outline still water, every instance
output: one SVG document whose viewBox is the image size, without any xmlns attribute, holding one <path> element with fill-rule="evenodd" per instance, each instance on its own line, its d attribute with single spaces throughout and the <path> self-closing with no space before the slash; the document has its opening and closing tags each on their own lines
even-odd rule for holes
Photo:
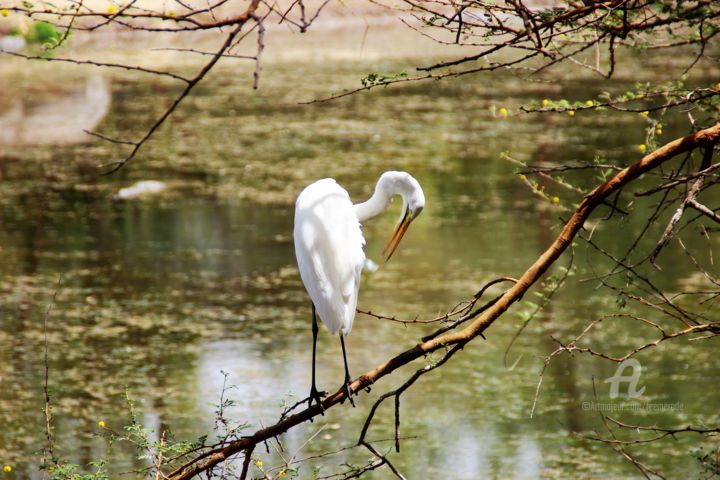
<svg viewBox="0 0 720 480">
<path fill-rule="evenodd" d="M 253 430 L 276 421 L 283 406 L 307 394 L 310 378 L 310 308 L 296 269 L 291 235 L 294 196 L 309 182 L 330 175 L 338 180 L 357 202 L 368 197 L 379 174 L 388 169 L 410 170 L 424 187 L 428 203 L 391 262 L 363 278 L 359 308 L 404 318 L 431 318 L 469 297 L 489 279 L 520 275 L 551 242 L 566 211 L 581 196 L 548 183 L 547 190 L 561 199 L 556 206 L 533 195 L 501 152 L 530 163 L 589 162 L 597 155 L 622 166 L 637 159 L 645 118 L 606 113 L 495 118 L 489 109 L 543 98 L 583 100 L 631 85 L 636 70 L 625 64 L 614 83 L 583 77 L 551 82 L 526 82 L 511 72 L 378 91 L 320 105 L 302 106 L 297 103 L 354 85 L 369 72 L 398 72 L 424 62 L 438 51 L 406 48 L 389 56 L 369 40 L 362 55 L 340 55 L 317 36 L 307 41 L 315 49 L 303 56 L 270 50 L 258 94 L 248 90 L 249 67 L 224 63 L 136 159 L 113 177 L 98 177 L 98 167 L 122 156 L 121 148 L 96 141 L 4 142 L 0 155 L 0 461 L 15 466 L 14 478 L 39 478 L 40 451 L 46 446 L 43 407 L 43 322 L 48 305 L 48 352 L 57 455 L 81 465 L 106 457 L 112 479 L 147 465 L 130 445 L 104 440 L 98 422 L 120 431 L 130 418 L 126 394 L 134 401 L 141 422 L 157 436 L 162 432 L 189 441 L 212 432 L 226 372 L 232 405 L 225 415 Z M 638 471 L 605 446 L 576 436 L 599 428 L 598 413 L 583 410 L 583 402 L 594 401 L 593 378 L 601 401 L 609 401 L 604 379 L 613 375 L 616 365 L 580 356 L 556 359 L 547 370 L 533 419 L 529 415 L 543 360 L 557 345 L 549 336 L 568 341 L 592 319 L 617 310 L 615 295 L 582 280 L 612 267 L 605 258 L 577 244 L 574 275 L 518 339 L 504 362 L 504 353 L 529 305 L 518 305 L 444 367 L 423 378 L 402 398 L 402 451 L 390 457 L 408 478 L 563 478 L 638 477 Z M 624 421 L 672 427 L 717 422 L 720 391 L 716 388 L 720 367 L 713 343 L 680 341 L 639 356 L 646 401 L 680 404 L 669 412 L 618 413 Z M 82 69 L 87 85 L 105 85 L 113 97 L 96 103 L 109 111 L 96 128 L 109 135 L 138 136 L 163 109 L 178 86 L 157 79 L 105 72 L 100 84 Z M 416 363 L 356 399 L 357 408 L 342 406 L 282 437 L 286 456 L 308 457 L 353 444 L 373 400 L 421 366 Z M 400 324 L 359 315 L 347 341 L 351 374 L 360 374 L 412 345 L 432 327 Z M 640 459 L 674 477 L 701 470 L 693 455 L 698 438 L 680 437 L 637 450 Z M 649 202 L 637 204 L 628 219 L 614 218 L 596 229 L 595 239 L 612 252 L 621 252 L 643 224 Z M 652 332 L 617 319 L 605 323 L 591 340 L 616 355 L 652 337 Z M 663 273 L 653 273 L 659 285 L 673 293 L 696 283 L 688 258 L 671 247 L 662 256 Z M 320 331 L 318 375 L 320 388 L 335 390 L 343 378 L 339 341 Z M 300 465 L 300 478 L 330 475 L 367 460 L 366 451 L 349 450 Z M 368 255 L 377 261 L 398 213 L 398 207 L 364 226 Z M 112 195 L 139 180 L 162 180 L 169 186 L 161 195 L 119 202 Z M 370 438 L 392 437 L 392 410 L 382 408 Z M 716 238 L 709 246 L 696 232 L 687 232 L 682 239 L 697 251 L 719 250 Z M 667 139 L 686 133 L 681 119 L 667 118 L 665 132 Z M 668 70 L 661 60 L 638 57 L 651 76 Z M 567 176 L 584 190 L 596 183 L 595 173 Z M 266 466 L 279 463 L 276 452 L 258 452 Z M 389 471 L 379 470 L 368 478 L 389 478 Z M 2 68 L 29 68 L 18 61 Z M 651 249 L 658 230 L 643 245 Z M 43 109 L 30 105 L 28 116 Z"/>
</svg>

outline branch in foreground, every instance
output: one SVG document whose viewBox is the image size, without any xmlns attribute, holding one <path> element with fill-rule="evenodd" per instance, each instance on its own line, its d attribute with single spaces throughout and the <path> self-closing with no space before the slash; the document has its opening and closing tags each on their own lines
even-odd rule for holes
<svg viewBox="0 0 720 480">
<path fill-rule="evenodd" d="M 689 426 L 682 428 L 663 428 L 656 426 L 646 426 L 638 424 L 633 425 L 622 422 L 606 415 L 601 412 L 598 412 L 605 428 L 609 434 L 609 438 L 600 436 L 597 432 L 595 436 L 575 434 L 581 438 L 602 443 L 609 447 L 624 458 L 634 466 L 648 479 L 654 477 L 665 479 L 658 471 L 652 469 L 646 464 L 639 461 L 629 450 L 628 446 L 657 442 L 669 437 L 677 441 L 677 434 L 691 433 L 707 437 L 714 436 L 720 433 L 720 428 L 700 428 Z M 654 437 L 631 440 L 621 440 L 615 432 L 624 430 L 639 434 L 655 433 Z"/>
<path fill-rule="evenodd" d="M 90 60 L 80 60 L 69 58 L 53 57 L 33 55 L 27 55 L 20 53 L 0 49 L 0 53 L 28 60 L 70 63 L 78 65 L 89 65 L 99 67 L 115 68 L 123 70 L 134 71 L 156 75 L 169 77 L 173 79 L 182 81 L 190 84 L 190 80 L 180 75 L 175 74 L 171 72 L 151 69 L 139 66 L 134 66 L 115 63 L 101 62 Z"/>
<path fill-rule="evenodd" d="M 420 343 L 392 358 L 353 381 L 349 387 L 350 393 L 357 393 L 410 362 L 438 350 L 453 346 L 460 348 L 477 337 L 529 290 L 569 246 L 593 211 L 612 195 L 629 183 L 679 154 L 690 151 L 698 147 L 706 147 L 716 144 L 720 138 L 720 123 L 711 127 L 671 142 L 654 151 L 620 172 L 585 196 L 579 206 L 566 223 L 559 235 L 548 248 L 512 287 L 462 331 L 454 332 Z M 236 454 L 253 448 L 258 444 L 282 434 L 294 427 L 319 415 L 344 401 L 347 395 L 345 388 L 341 388 L 324 400 L 321 405 L 315 405 L 282 420 L 271 426 L 258 430 L 253 434 L 214 450 L 170 473 L 167 477 L 173 480 L 189 479 L 220 464 Z"/>
</svg>

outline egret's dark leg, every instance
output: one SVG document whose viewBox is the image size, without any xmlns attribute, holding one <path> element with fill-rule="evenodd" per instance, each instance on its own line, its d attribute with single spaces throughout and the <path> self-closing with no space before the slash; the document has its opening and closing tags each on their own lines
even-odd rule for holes
<svg viewBox="0 0 720 480">
<path fill-rule="evenodd" d="M 308 406 L 311 407 L 313 400 L 324 410 L 321 401 L 326 392 L 317 390 L 316 386 L 315 375 L 316 353 L 316 347 L 318 332 L 318 328 L 314 303 L 311 302 L 312 308 L 312 331 L 313 337 L 312 360 L 312 384 L 310 394 L 308 401 Z"/>
<path fill-rule="evenodd" d="M 340 334 L 340 338 L 343 356 L 344 362 L 345 371 L 345 375 L 344 384 L 347 396 L 352 406 L 355 407 L 354 402 L 352 398 L 350 388 L 351 378 L 349 372 L 346 351 L 344 343 L 344 338 L 342 332 Z"/>
</svg>

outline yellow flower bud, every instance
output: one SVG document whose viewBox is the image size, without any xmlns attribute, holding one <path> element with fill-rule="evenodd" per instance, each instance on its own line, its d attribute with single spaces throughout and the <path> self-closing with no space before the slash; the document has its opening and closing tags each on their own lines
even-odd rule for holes
<svg viewBox="0 0 720 480">
<path fill-rule="evenodd" d="M 595 105 L 593 104 L 595 104 L 593 100 L 587 100 L 585 103 L 586 106 L 591 107 Z"/>
<path fill-rule="evenodd" d="M 13 469 L 11 465 L 4 465 L 3 470 L 5 473 L 9 473 L 13 471 Z"/>
<path fill-rule="evenodd" d="M 261 460 L 256 460 L 255 463 L 258 468 L 262 468 L 264 464 L 265 463 Z"/>
<path fill-rule="evenodd" d="M 106 427 L 106 423 L 102 420 L 98 422 L 98 426 L 101 428 L 105 428 Z"/>
<path fill-rule="evenodd" d="M 638 149 L 643 155 L 647 150 L 647 145 L 643 144 L 639 144 L 641 145 L 638 145 Z"/>
<path fill-rule="evenodd" d="M 112 15 L 116 14 L 118 11 L 117 7 L 114 5 L 109 5 L 107 8 L 107 14 Z"/>
<path fill-rule="evenodd" d="M 644 111 L 643 110 L 642 115 L 647 116 L 649 115 L 649 111 Z"/>
<path fill-rule="evenodd" d="M 560 201 L 559 197 L 555 196 L 553 197 L 552 198 L 552 203 L 554 204 L 558 204 Z"/>
<path fill-rule="evenodd" d="M 574 117 L 575 113 L 575 111 L 571 110 L 570 110 L 567 112 L 568 116 L 573 117 Z"/>
<path fill-rule="evenodd" d="M 520 175 L 519 176 L 520 180 L 522 181 L 526 181 L 527 179 L 526 175 L 522 174 Z"/>
<path fill-rule="evenodd" d="M 548 99 L 543 99 L 542 101 L 542 105 L 543 107 L 547 107 L 550 103 L 550 100 Z"/>
<path fill-rule="evenodd" d="M 2 17 L 8 17 L 10 13 L 8 9 L 4 9 L 0 10 L 0 15 L 2 15 Z"/>
<path fill-rule="evenodd" d="M 507 117 L 508 113 L 508 112 L 507 108 L 503 107 L 501 108 L 500 108 L 499 112 L 502 116 Z"/>
</svg>

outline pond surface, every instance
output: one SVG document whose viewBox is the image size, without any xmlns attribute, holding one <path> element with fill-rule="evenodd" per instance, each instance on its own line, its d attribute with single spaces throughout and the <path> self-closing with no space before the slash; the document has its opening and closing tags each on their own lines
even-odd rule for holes
<svg viewBox="0 0 720 480">
<path fill-rule="evenodd" d="M 403 318 L 432 318 L 470 297 L 489 279 L 520 275 L 553 240 L 567 211 L 582 196 L 549 183 L 544 185 L 558 206 L 533 194 L 501 152 L 528 163 L 590 162 L 597 156 L 621 166 L 638 160 L 637 145 L 644 142 L 645 117 L 604 113 L 493 116 L 490 106 L 512 108 L 540 98 L 583 100 L 631 85 L 636 71 L 649 76 L 675 73 L 662 60 L 648 56 L 629 60 L 612 83 L 584 76 L 555 82 L 528 82 L 512 72 L 376 91 L 320 105 L 297 104 L 353 85 L 370 72 L 395 73 L 426 62 L 439 52 L 402 30 L 373 30 L 361 49 L 362 32 L 330 31 L 343 41 L 324 43 L 321 31 L 287 52 L 270 46 L 259 93 L 249 91 L 249 65 L 223 63 L 136 158 L 116 175 L 100 178 L 97 166 L 119 159 L 123 148 L 101 142 L 6 142 L 0 154 L 0 463 L 13 465 L 15 478 L 39 478 L 40 451 L 45 447 L 43 326 L 48 306 L 47 335 L 56 454 L 80 465 L 106 457 L 112 478 L 135 478 L 129 471 L 147 466 L 129 444 L 108 445 L 97 422 L 119 431 L 129 422 L 128 395 L 145 427 L 188 441 L 211 434 L 227 373 L 228 418 L 253 430 L 276 421 L 284 405 L 304 397 L 310 388 L 310 305 L 296 270 L 291 234 L 294 196 L 311 181 L 331 175 L 347 188 L 355 202 L 369 197 L 379 173 L 389 169 L 409 170 L 423 185 L 428 203 L 391 262 L 363 278 L 358 308 Z M 584 402 L 610 402 L 607 379 L 617 366 L 592 357 L 556 358 L 546 372 L 534 417 L 530 411 L 543 360 L 557 345 L 550 336 L 568 342 L 592 319 L 617 311 L 617 296 L 582 280 L 613 268 L 605 257 L 577 243 L 572 277 L 504 355 L 531 304 L 518 305 L 443 367 L 424 377 L 402 397 L 402 451 L 390 457 L 407 478 L 584 478 L 637 477 L 639 472 L 604 445 L 578 437 L 600 427 L 597 413 L 583 409 Z M 720 396 L 720 362 L 715 343 L 678 341 L 641 355 L 644 401 L 678 404 L 669 411 L 640 410 L 616 415 L 626 421 L 672 427 L 716 423 Z M 282 437 L 284 455 L 301 458 L 347 447 L 355 441 L 372 402 L 423 365 L 416 362 L 357 398 L 355 410 L 346 404 Z M 112 93 L 108 114 L 97 128 L 105 134 L 136 138 L 164 108 L 179 86 L 153 78 L 106 72 L 103 80 Z M 413 344 L 433 326 L 404 325 L 359 314 L 347 342 L 351 373 L 358 376 Z M 697 438 L 680 437 L 641 449 L 639 458 L 673 477 L 698 475 Z M 593 238 L 611 252 L 622 253 L 643 227 L 651 199 L 634 204 L 632 215 L 599 223 Z M 654 338 L 652 331 L 619 319 L 604 322 L 591 341 L 617 355 Z M 661 257 L 662 272 L 648 272 L 670 293 L 701 284 L 687 256 L 672 245 Z M 334 392 L 343 376 L 339 342 L 321 329 L 318 364 L 318 386 Z M 329 475 L 367 461 L 367 452 L 354 449 L 299 465 L 301 479 Z M 364 226 L 368 256 L 376 261 L 398 215 L 398 206 Z M 160 195 L 125 201 L 113 200 L 113 194 L 139 180 L 162 180 L 168 186 Z M 708 242 L 692 228 L 680 235 L 697 254 L 719 253 L 717 236 Z M 370 438 L 392 438 L 392 408 L 382 408 Z M 685 134 L 683 119 L 666 118 L 665 139 Z M 585 191 L 597 183 L 596 172 L 567 176 Z M 385 55 L 381 46 L 391 31 L 404 47 Z M 49 67 L 9 61 L 2 69 L 33 69 L 45 73 Z M 267 469 L 280 462 L 277 452 L 258 452 Z M 647 252 L 661 233 L 658 225 L 641 245 Z M 390 472 L 381 469 L 367 478 L 390 478 Z M 89 78 L 97 72 L 79 69 L 72 74 Z"/>
</svg>

